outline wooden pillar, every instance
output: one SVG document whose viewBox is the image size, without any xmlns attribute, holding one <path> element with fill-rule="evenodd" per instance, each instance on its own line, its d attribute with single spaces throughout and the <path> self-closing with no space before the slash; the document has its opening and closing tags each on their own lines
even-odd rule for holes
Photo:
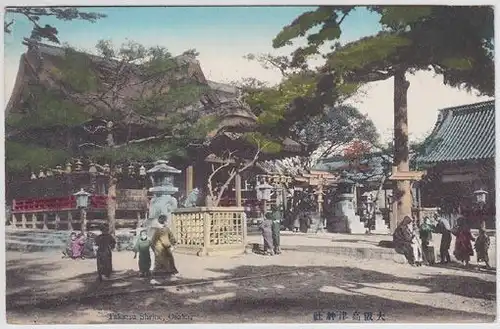
<svg viewBox="0 0 500 329">
<path fill-rule="evenodd" d="M 238 172 L 235 177 L 235 185 L 236 201 L 236 205 L 237 207 L 241 207 L 242 205 L 242 200 L 241 181 L 241 176 Z"/>
<path fill-rule="evenodd" d="M 85 208 L 81 208 L 80 211 L 80 218 L 81 228 L 81 232 L 85 234 L 87 229 L 87 212 Z"/>
<path fill-rule="evenodd" d="M 11 219 L 11 225 L 13 228 L 17 228 L 17 219 L 15 214 L 12 214 Z"/>
<path fill-rule="evenodd" d="M 35 213 L 33 213 L 32 216 L 32 228 L 35 229 L 36 229 L 36 227 L 37 217 Z"/>
<path fill-rule="evenodd" d="M 399 172 L 409 172 L 409 154 L 408 131 L 407 94 L 407 91 L 409 87 L 409 83 L 405 77 L 406 70 L 400 68 L 394 75 L 394 164 Z M 394 217 L 391 226 L 395 228 L 403 218 L 405 216 L 411 216 L 412 211 L 411 188 L 410 180 L 397 180 L 394 184 L 393 198 L 398 207 L 394 207 L 393 213 Z"/>
<path fill-rule="evenodd" d="M 43 213 L 43 230 L 48 230 L 48 215 L 47 213 Z"/>
<path fill-rule="evenodd" d="M 186 189 L 186 197 L 193 189 L 193 184 L 194 174 L 194 170 L 192 165 L 189 165 L 186 169 L 186 183 L 185 181 Z"/>
</svg>

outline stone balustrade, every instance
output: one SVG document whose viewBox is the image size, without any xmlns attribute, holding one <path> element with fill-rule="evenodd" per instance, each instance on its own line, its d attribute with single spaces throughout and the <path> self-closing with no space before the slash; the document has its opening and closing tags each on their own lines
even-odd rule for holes
<svg viewBox="0 0 500 329">
<path fill-rule="evenodd" d="M 172 230 L 177 240 L 179 250 L 203 256 L 225 253 L 244 253 L 247 242 L 247 229 L 246 218 L 243 207 L 197 207 L 193 208 L 181 208 L 172 212 Z"/>
</svg>

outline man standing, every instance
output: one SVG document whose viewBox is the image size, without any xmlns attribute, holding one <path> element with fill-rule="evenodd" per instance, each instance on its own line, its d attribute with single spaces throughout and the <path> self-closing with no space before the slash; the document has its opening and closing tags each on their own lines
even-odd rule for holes
<svg viewBox="0 0 500 329">
<path fill-rule="evenodd" d="M 451 243 L 452 238 L 451 233 L 451 227 L 450 222 L 447 217 L 441 216 L 437 225 L 437 231 L 442 234 L 440 245 L 440 252 L 441 264 L 449 263 L 451 260 L 449 250 Z"/>
</svg>

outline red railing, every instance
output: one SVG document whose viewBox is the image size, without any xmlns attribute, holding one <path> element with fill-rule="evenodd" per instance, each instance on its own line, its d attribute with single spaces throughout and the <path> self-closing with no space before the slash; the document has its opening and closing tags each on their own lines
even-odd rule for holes
<svg viewBox="0 0 500 329">
<path fill-rule="evenodd" d="M 107 207 L 107 196 L 105 195 L 92 195 L 94 196 L 90 196 L 90 208 L 99 209 L 103 209 Z"/>
<path fill-rule="evenodd" d="M 41 198 L 19 199 L 13 200 L 12 209 L 13 212 L 25 212 L 48 211 L 58 211 L 65 210 L 76 209 L 76 200 L 75 196 L 67 196 L 69 197 L 47 198 Z M 91 195 L 90 198 L 90 203 L 89 207 L 92 209 L 101 209 L 106 208 L 107 202 L 107 196 L 99 195 Z"/>
</svg>

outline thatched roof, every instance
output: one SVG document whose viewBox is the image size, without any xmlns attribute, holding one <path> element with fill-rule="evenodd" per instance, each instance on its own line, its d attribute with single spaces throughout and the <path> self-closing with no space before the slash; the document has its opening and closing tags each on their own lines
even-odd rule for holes
<svg viewBox="0 0 500 329">
<path fill-rule="evenodd" d="M 83 106 L 86 113 L 96 118 L 117 117 L 110 112 L 110 106 L 105 104 L 113 102 L 113 110 L 130 113 L 130 101 L 137 99 L 158 87 L 158 80 L 152 81 L 144 81 L 140 64 L 129 64 L 124 68 L 126 81 L 121 87 L 117 97 L 110 92 L 103 95 L 103 91 L 108 87 L 111 73 L 115 72 L 121 62 L 85 53 L 78 53 L 85 55 L 89 60 L 89 65 L 94 68 L 103 85 L 95 92 L 71 93 L 72 100 Z M 215 114 L 221 118 L 223 122 L 220 128 L 228 126 L 254 123 L 256 118 L 247 107 L 237 101 L 238 93 L 233 86 L 212 82 L 207 80 L 197 59 L 186 54 L 175 58 L 178 64 L 184 68 L 181 72 L 173 72 L 174 76 L 180 80 L 189 82 L 206 88 L 198 102 L 177 110 L 180 111 L 201 111 L 205 114 Z M 24 91 L 33 83 L 52 88 L 64 88 L 57 74 L 67 50 L 60 47 L 40 43 L 26 38 L 27 52 L 21 55 L 18 73 L 13 90 L 5 111 L 6 117 L 10 114 L 21 111 L 25 95 Z M 162 114 L 154 118 L 141 115 L 133 111 L 127 119 L 128 123 L 143 125 L 154 124 L 154 119 L 161 120 Z M 167 84 L 166 90 L 167 96 L 169 91 Z"/>
</svg>

